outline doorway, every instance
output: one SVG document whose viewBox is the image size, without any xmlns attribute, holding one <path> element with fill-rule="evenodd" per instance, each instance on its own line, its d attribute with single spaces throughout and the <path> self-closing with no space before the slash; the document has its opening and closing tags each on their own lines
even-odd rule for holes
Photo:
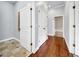
<svg viewBox="0 0 79 59">
<path fill-rule="evenodd" d="M 63 16 L 58 16 L 54 17 L 55 19 L 55 36 L 59 37 L 63 37 L 63 33 L 64 35 L 63 30 Z"/>
</svg>

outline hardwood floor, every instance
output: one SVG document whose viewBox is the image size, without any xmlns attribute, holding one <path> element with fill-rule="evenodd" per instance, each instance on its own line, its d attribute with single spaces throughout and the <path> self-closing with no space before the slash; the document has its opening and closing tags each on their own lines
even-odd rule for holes
<svg viewBox="0 0 79 59">
<path fill-rule="evenodd" d="M 60 37 L 56 37 L 48 36 L 48 40 L 43 44 L 35 54 L 31 54 L 30 57 L 68 57 L 70 54 L 68 50 L 67 46 L 64 39 Z"/>
</svg>

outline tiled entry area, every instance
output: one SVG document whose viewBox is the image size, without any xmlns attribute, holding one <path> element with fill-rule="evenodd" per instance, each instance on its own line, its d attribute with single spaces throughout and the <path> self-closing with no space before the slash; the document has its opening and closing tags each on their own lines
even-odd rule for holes
<svg viewBox="0 0 79 59">
<path fill-rule="evenodd" d="M 26 50 L 26 49 L 21 46 L 19 42 L 13 39 L 11 40 L 9 40 L 4 42 L 0 42 L 0 57 L 25 57 L 30 55 L 32 53 Z"/>
</svg>

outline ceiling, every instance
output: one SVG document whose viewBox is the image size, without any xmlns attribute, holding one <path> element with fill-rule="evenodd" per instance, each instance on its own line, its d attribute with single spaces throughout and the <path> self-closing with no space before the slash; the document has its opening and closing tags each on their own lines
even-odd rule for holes
<svg viewBox="0 0 79 59">
<path fill-rule="evenodd" d="M 47 4 L 49 8 L 49 9 L 54 8 L 57 6 L 62 5 L 66 4 L 65 3 L 65 1 L 45 1 Z M 9 3 L 14 4 L 18 2 L 19 1 L 6 1 Z M 27 1 L 26 0 L 26 2 L 27 2 Z"/>
<path fill-rule="evenodd" d="M 12 4 L 13 4 L 17 3 L 17 1 L 5 1 Z"/>
<path fill-rule="evenodd" d="M 60 4 L 62 4 L 66 1 L 47 1 L 47 3 L 52 5 L 55 4 L 55 5 Z"/>
<path fill-rule="evenodd" d="M 65 5 L 65 1 L 48 1 L 47 4 L 49 8 L 49 9 L 54 8 L 61 5 Z"/>
</svg>

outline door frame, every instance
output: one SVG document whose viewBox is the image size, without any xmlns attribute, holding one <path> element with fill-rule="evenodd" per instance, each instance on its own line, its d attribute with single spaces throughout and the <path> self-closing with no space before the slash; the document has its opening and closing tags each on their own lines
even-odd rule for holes
<svg viewBox="0 0 79 59">
<path fill-rule="evenodd" d="M 55 17 L 63 17 L 63 38 L 65 38 L 65 35 L 64 35 L 64 15 L 54 16 L 54 21 L 55 21 Z M 54 23 L 55 23 L 55 22 Z M 55 24 L 54 25 L 55 25 Z"/>
</svg>

